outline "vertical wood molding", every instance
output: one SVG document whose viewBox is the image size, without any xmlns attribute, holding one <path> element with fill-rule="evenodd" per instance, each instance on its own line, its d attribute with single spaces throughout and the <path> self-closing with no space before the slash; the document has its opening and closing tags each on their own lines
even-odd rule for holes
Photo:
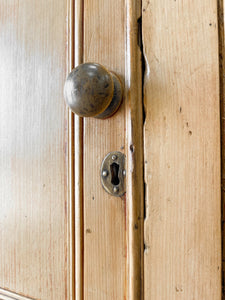
<svg viewBox="0 0 225 300">
<path fill-rule="evenodd" d="M 75 114 L 75 130 L 74 134 L 75 138 L 75 283 L 76 281 L 75 290 L 75 300 L 83 300 L 84 296 L 83 289 L 84 291 L 84 269 L 83 271 L 84 265 L 83 259 L 84 255 L 83 236 L 84 232 L 83 223 L 83 119 Z M 75 59 L 75 67 L 83 62 L 83 0 L 75 0 L 75 47 L 74 51 Z"/>
<path fill-rule="evenodd" d="M 126 0 L 126 49 L 125 72 L 126 118 L 126 146 L 127 168 L 127 190 L 126 194 L 127 204 L 127 246 L 128 250 L 127 269 L 128 273 L 127 277 L 128 281 L 127 286 L 127 299 L 132 300 L 143 299 L 143 212 L 143 193 L 144 189 L 143 182 L 143 124 L 142 97 L 142 76 L 141 53 L 138 43 L 139 38 L 138 25 L 138 20 L 141 15 L 141 1 Z"/>
<path fill-rule="evenodd" d="M 69 220 L 68 238 L 69 262 L 70 275 L 69 286 L 70 300 L 75 300 L 75 183 L 74 185 L 75 179 L 75 169 L 74 150 L 75 152 L 74 145 L 74 115 L 67 106 L 68 118 L 68 125 L 67 123 L 68 129 L 68 186 Z M 75 23 L 74 14 L 74 0 L 68 0 L 67 5 L 68 10 L 67 39 L 68 44 L 67 69 L 67 75 L 73 69 L 74 65 L 74 21 Z"/>
<path fill-rule="evenodd" d="M 75 115 L 68 109 L 68 129 L 69 134 L 68 138 L 69 144 L 69 164 L 68 168 L 69 172 L 69 186 L 70 220 L 70 232 L 69 236 L 70 246 L 70 294 L 71 299 L 82 300 L 83 298 L 83 119 Z M 83 59 L 83 0 L 68 0 L 68 14 L 69 18 L 68 25 L 68 74 L 76 66 L 82 63 Z"/>
</svg>

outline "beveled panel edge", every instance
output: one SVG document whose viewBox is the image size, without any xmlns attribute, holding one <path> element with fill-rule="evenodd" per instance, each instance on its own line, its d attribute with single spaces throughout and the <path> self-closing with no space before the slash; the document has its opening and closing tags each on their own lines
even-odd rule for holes
<svg viewBox="0 0 225 300">
<path fill-rule="evenodd" d="M 31 298 L 17 294 L 13 292 L 0 288 L 0 300 L 36 300 L 33 298 Z"/>
</svg>

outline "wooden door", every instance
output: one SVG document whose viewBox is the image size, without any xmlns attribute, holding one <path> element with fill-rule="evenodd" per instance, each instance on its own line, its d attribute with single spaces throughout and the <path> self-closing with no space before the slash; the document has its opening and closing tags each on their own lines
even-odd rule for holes
<svg viewBox="0 0 225 300">
<path fill-rule="evenodd" d="M 220 168 L 220 119 L 219 70 L 217 1 L 153 1 L 143 2 L 143 40 L 147 70 L 144 81 L 144 97 L 146 116 L 144 127 L 146 202 L 144 267 L 145 271 L 145 299 L 221 299 L 221 231 Z"/>
<path fill-rule="evenodd" d="M 0 299 L 69 299 L 68 215 L 69 215 L 67 196 L 67 147 L 66 110 L 63 101 L 63 84 L 66 75 L 67 55 L 67 28 L 66 24 L 67 12 L 67 1 L 38 1 L 32 0 L 12 1 L 2 0 L 0 4 L 0 91 L 1 106 L 0 129 L 1 152 L 0 167 L 1 173 L 0 190 Z"/>
<path fill-rule="evenodd" d="M 219 300 L 222 296 L 221 228 L 220 113 L 224 116 L 223 95 L 224 88 L 223 63 L 224 45 L 223 0 L 173 0 L 123 0 L 55 0 L 43 1 L 27 0 L 13 1 L 1 0 L 0 5 L 0 114 L 0 171 L 0 299 L 83 300 L 127 299 L 160 300 Z M 63 87 L 67 74 L 81 62 L 99 62 L 120 77 L 124 88 L 122 105 L 114 117 L 104 120 L 76 117 L 66 106 L 63 99 Z M 126 193 L 121 197 L 110 196 L 101 186 L 100 167 L 103 159 L 110 151 L 120 151 L 126 155 Z M 222 142 L 224 137 L 222 124 Z"/>
</svg>

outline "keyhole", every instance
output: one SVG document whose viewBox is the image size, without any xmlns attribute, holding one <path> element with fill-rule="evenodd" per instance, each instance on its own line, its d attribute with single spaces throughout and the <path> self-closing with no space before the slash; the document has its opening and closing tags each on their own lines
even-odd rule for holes
<svg viewBox="0 0 225 300">
<path fill-rule="evenodd" d="M 113 163 L 110 165 L 111 175 L 111 183 L 114 185 L 118 185 L 120 182 L 118 175 L 119 171 L 119 165 L 117 163 Z"/>
</svg>

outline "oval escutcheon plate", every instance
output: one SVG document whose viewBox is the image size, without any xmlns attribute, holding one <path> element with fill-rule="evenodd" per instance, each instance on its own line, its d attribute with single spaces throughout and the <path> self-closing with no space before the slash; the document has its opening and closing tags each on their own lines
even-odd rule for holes
<svg viewBox="0 0 225 300">
<path fill-rule="evenodd" d="M 114 151 L 107 154 L 102 163 L 101 168 L 101 182 L 104 189 L 110 194 L 114 196 L 118 197 L 122 196 L 125 192 L 126 191 L 125 186 L 126 188 L 125 179 L 126 175 L 125 164 L 125 155 L 122 153 L 118 151 Z"/>
</svg>

